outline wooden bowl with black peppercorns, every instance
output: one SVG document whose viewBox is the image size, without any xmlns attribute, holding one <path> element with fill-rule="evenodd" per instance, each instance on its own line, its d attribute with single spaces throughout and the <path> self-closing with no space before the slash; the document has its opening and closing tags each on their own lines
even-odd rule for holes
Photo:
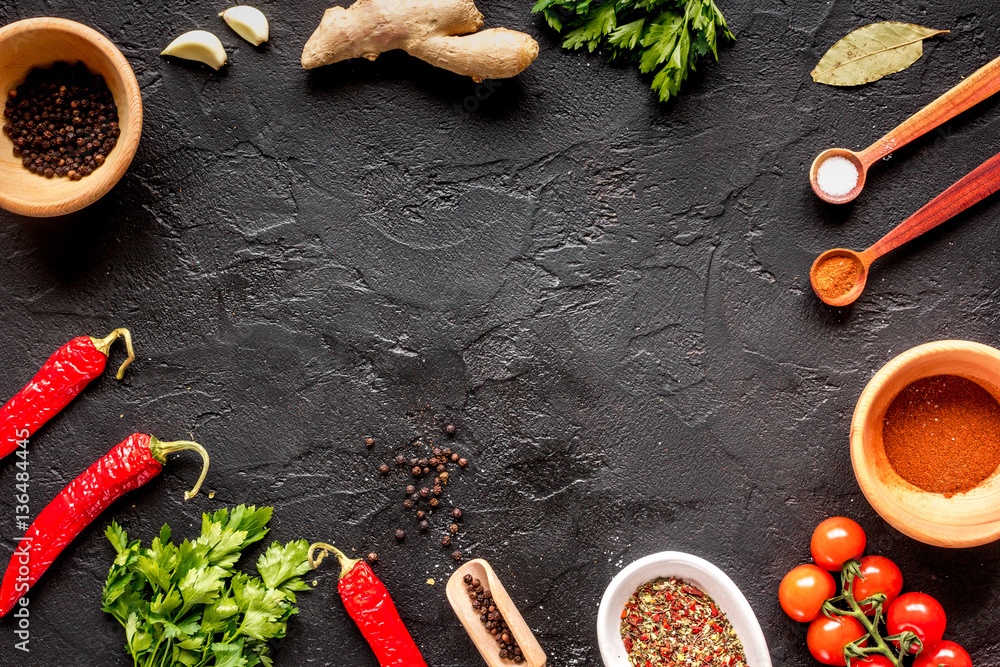
<svg viewBox="0 0 1000 667">
<path fill-rule="evenodd" d="M 72 159 L 62 166 L 50 165 L 61 173 L 36 173 L 25 166 L 24 160 L 31 161 L 31 155 L 15 149 L 14 140 L 8 131 L 0 131 L 0 207 L 17 214 L 33 217 L 51 217 L 71 213 L 92 204 L 112 189 L 128 169 L 138 146 L 142 124 L 142 103 L 138 84 L 130 65 L 118 49 L 102 34 L 82 24 L 60 18 L 31 18 L 0 27 L 0 105 L 6 110 L 8 101 L 17 99 L 16 92 L 33 71 L 51 68 L 58 63 L 82 64 L 91 75 L 99 75 L 110 92 L 117 115 L 116 126 L 109 123 L 96 126 L 94 132 L 102 132 L 103 145 L 93 138 L 94 148 L 85 151 L 90 160 L 79 162 L 78 171 L 67 177 L 66 173 L 76 165 Z M 60 123 L 53 133 L 66 132 L 68 127 Z M 4 116 L 0 123 L 7 127 L 12 121 Z M 103 132 L 114 138 L 113 142 L 106 139 Z M 53 136 L 51 143 L 54 151 L 57 143 Z M 61 135 L 60 146 L 68 141 Z"/>
<path fill-rule="evenodd" d="M 851 429 L 851 458 L 859 486 L 872 506 L 889 524 L 910 537 L 935 546 L 961 548 L 981 545 L 1000 540 L 1000 469 L 993 468 L 996 456 L 996 428 L 1000 399 L 1000 350 L 969 341 L 939 341 L 915 347 L 894 358 L 873 377 L 857 402 Z M 981 429 L 982 411 L 975 411 L 976 395 L 958 383 L 963 383 L 988 401 L 993 400 L 993 429 Z M 971 476 L 979 468 L 978 477 L 972 477 L 968 489 L 934 489 L 939 481 Z M 923 394 L 909 402 L 913 390 L 951 379 L 946 394 Z M 933 457 L 925 464 L 923 480 L 910 474 L 927 452 L 924 440 L 931 440 Z M 914 407 L 912 423 L 902 423 L 909 418 L 900 408 Z M 983 462 L 991 472 L 982 473 Z M 960 449 L 963 440 L 968 441 L 964 451 Z M 908 440 L 902 439 L 899 434 L 908 434 Z"/>
</svg>

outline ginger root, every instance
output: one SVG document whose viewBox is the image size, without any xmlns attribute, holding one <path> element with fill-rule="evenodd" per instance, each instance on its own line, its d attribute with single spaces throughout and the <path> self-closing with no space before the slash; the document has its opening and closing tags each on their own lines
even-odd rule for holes
<svg viewBox="0 0 1000 667">
<path fill-rule="evenodd" d="M 326 11 L 321 23 L 306 44 L 302 56 L 302 67 L 310 69 L 358 57 L 374 60 L 382 53 L 399 48 L 433 65 L 479 81 L 513 77 L 525 70 L 538 55 L 538 43 L 527 34 L 502 28 L 496 28 L 477 32 L 483 26 L 483 17 L 472 0 L 358 0 L 350 8 L 334 7 Z"/>
</svg>

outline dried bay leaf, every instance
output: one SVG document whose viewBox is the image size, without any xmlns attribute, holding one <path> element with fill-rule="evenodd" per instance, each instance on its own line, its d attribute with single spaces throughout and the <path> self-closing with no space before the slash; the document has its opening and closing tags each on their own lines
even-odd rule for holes
<svg viewBox="0 0 1000 667">
<path fill-rule="evenodd" d="M 837 86 L 857 86 L 875 81 L 887 75 L 906 69 L 921 57 L 923 40 L 949 31 L 932 29 L 912 24 L 897 22 L 882 22 L 869 25 L 852 32 L 833 45 L 810 74 L 815 82 Z"/>
</svg>

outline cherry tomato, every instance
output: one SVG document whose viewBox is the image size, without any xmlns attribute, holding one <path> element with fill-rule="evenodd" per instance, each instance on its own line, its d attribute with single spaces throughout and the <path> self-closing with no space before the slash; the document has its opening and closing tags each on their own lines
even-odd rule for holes
<svg viewBox="0 0 1000 667">
<path fill-rule="evenodd" d="M 874 654 L 863 658 L 854 658 L 851 662 L 851 667 L 896 667 L 892 661 L 883 655 Z"/>
<path fill-rule="evenodd" d="M 888 609 L 898 597 L 902 589 L 903 579 L 900 569 L 890 560 L 881 556 L 871 555 L 861 558 L 860 567 L 863 578 L 855 578 L 852 585 L 852 592 L 855 598 L 859 603 L 879 593 L 886 595 L 886 600 L 882 608 Z M 867 605 L 862 608 L 870 617 L 874 612 L 874 605 Z"/>
<path fill-rule="evenodd" d="M 812 564 L 797 566 L 785 576 L 779 587 L 779 600 L 783 609 L 793 620 L 801 622 L 811 622 L 818 616 L 825 601 L 836 595 L 836 584 L 830 573 Z"/>
<path fill-rule="evenodd" d="M 946 626 L 946 615 L 941 605 L 931 596 L 921 593 L 908 593 L 899 597 L 889 609 L 886 618 L 888 634 L 895 635 L 909 630 L 914 633 L 921 639 L 921 644 L 916 644 L 910 649 L 911 653 L 932 651 L 942 639 Z"/>
<path fill-rule="evenodd" d="M 948 667 L 972 667 L 971 657 L 960 645 L 947 640 L 938 643 L 934 649 L 921 652 L 914 661 L 913 667 L 937 667 L 942 664 Z"/>
<path fill-rule="evenodd" d="M 821 615 L 810 624 L 807 634 L 807 645 L 814 658 L 827 665 L 842 667 L 846 667 L 847 663 L 844 653 L 845 646 L 863 637 L 866 633 L 861 623 L 849 616 L 837 616 L 831 619 Z"/>
<path fill-rule="evenodd" d="M 853 559 L 861 559 L 866 545 L 866 536 L 861 526 L 852 520 L 844 517 L 833 517 L 822 522 L 815 530 L 811 542 L 811 550 L 813 558 L 817 565 L 829 571 L 839 571 L 846 562 Z"/>
</svg>

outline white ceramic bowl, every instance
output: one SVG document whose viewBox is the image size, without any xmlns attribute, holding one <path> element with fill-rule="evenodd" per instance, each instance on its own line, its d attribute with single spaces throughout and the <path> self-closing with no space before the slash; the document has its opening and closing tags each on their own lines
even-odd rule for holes
<svg viewBox="0 0 1000 667">
<path fill-rule="evenodd" d="M 771 659 L 761 627 L 750 605 L 739 589 L 722 570 L 701 558 L 680 552 L 662 552 L 639 559 L 622 570 L 612 581 L 606 590 L 600 605 L 597 627 L 600 650 L 605 667 L 631 667 L 619 631 L 621 614 L 628 600 L 638 587 L 657 578 L 680 578 L 699 588 L 713 598 L 722 612 L 728 617 L 743 645 L 749 667 L 771 667 Z"/>
</svg>

